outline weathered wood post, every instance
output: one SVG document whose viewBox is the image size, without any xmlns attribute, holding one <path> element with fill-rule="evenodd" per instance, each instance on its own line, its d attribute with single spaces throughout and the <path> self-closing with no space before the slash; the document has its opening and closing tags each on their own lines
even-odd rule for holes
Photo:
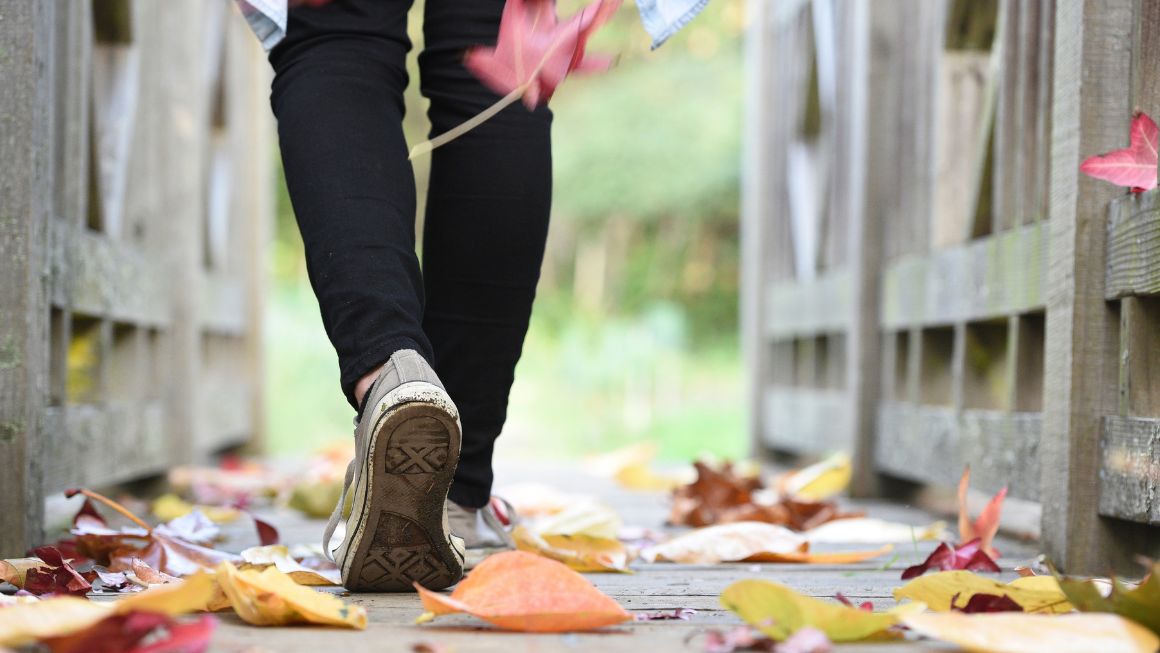
<svg viewBox="0 0 1160 653">
<path fill-rule="evenodd" d="M 55 3 L 0 0 L 0 125 L 0 161 L 4 161 L 4 174 L 0 175 L 0 326 L 0 514 L 4 515 L 0 536 L 0 557 L 21 555 L 41 538 L 42 516 L 40 431 L 42 409 L 48 389 L 45 361 L 48 347 L 48 292 L 43 280 L 47 273 L 47 245 L 53 181 L 51 140 L 53 116 L 52 38 Z"/>
<path fill-rule="evenodd" d="M 1100 427 L 1105 416 L 1117 415 L 1121 349 L 1120 306 L 1106 300 L 1107 222 L 1109 204 L 1125 191 L 1080 174 L 1079 167 L 1084 157 L 1123 146 L 1132 114 L 1132 37 L 1139 17 L 1137 0 L 1058 0 L 1056 17 L 1050 213 L 1051 221 L 1046 333 L 1046 381 L 1044 430 L 1041 447 L 1042 540 L 1049 556 L 1070 572 L 1106 573 L 1115 568 L 1132 569 L 1132 554 L 1154 554 L 1160 545 L 1154 531 L 1141 524 L 1100 516 L 1101 478 Z"/>
</svg>

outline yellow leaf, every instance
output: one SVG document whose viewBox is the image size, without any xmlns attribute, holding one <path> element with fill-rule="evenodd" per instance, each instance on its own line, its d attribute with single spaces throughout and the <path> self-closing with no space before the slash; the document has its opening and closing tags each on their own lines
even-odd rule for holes
<svg viewBox="0 0 1160 653">
<path fill-rule="evenodd" d="M 1054 616 L 1039 614 L 1009 613 L 968 614 L 948 612 L 904 616 L 901 621 L 912 630 L 927 637 L 952 643 L 972 653 L 1154 653 L 1160 645 L 1160 638 L 1144 627 L 1116 615 L 1104 614 L 1075 614 Z"/>
<path fill-rule="evenodd" d="M 805 537 L 781 526 L 760 522 L 735 522 L 698 529 L 646 549 L 640 554 L 647 562 L 666 561 L 681 563 L 710 564 L 721 562 L 746 560 L 759 555 L 803 553 L 808 550 L 808 543 Z"/>
<path fill-rule="evenodd" d="M 801 500 L 822 501 L 837 495 L 846 490 L 852 478 L 852 465 L 849 456 L 844 453 L 837 453 L 813 465 L 789 473 L 780 480 L 777 485 L 782 492 Z"/>
<path fill-rule="evenodd" d="M 759 562 L 783 563 L 822 564 L 851 564 L 858 563 L 885 555 L 893 550 L 893 545 L 887 544 L 876 550 L 862 551 L 816 552 L 807 551 L 784 553 L 759 553 L 745 559 L 746 561 Z"/>
<path fill-rule="evenodd" d="M 589 630 L 630 620 L 632 616 L 614 600 L 601 592 L 582 576 L 559 562 L 521 551 L 508 551 L 488 557 L 457 585 L 453 593 L 449 596 L 427 590 L 416 584 L 424 609 L 428 612 L 418 618 L 417 623 L 425 623 L 439 616 L 464 612 L 505 629 L 528 632 L 561 632 Z"/>
<path fill-rule="evenodd" d="M 4 560 L 0 560 L 0 581 L 7 582 L 19 588 L 23 588 L 27 572 L 31 569 L 39 568 L 45 565 L 44 561 L 36 557 L 30 557 L 26 558 L 21 558 Z"/>
<path fill-rule="evenodd" d="M 1041 576 L 1021 578 L 1007 584 L 985 577 L 970 571 L 946 571 L 916 578 L 893 592 L 896 600 L 908 599 L 925 603 L 932 610 L 940 612 L 950 611 L 952 599 L 961 607 L 977 594 L 1006 595 L 1017 603 L 1028 613 L 1045 613 L 1056 614 L 1070 612 L 1074 609 L 1058 584 L 1052 576 Z"/>
<path fill-rule="evenodd" d="M 47 637 L 65 635 L 82 630 L 111 614 L 110 606 L 71 596 L 57 596 L 30 603 L 24 603 L 0 608 L 0 646 L 22 646 Z"/>
<path fill-rule="evenodd" d="M 207 518 L 216 523 L 225 523 L 234 521 L 240 517 L 241 511 L 234 508 L 221 506 L 195 505 L 185 501 L 175 494 L 170 493 L 161 496 L 152 502 L 151 509 L 152 514 L 163 522 L 168 522 L 191 513 L 196 509 L 203 513 Z"/>
<path fill-rule="evenodd" d="M 665 474 L 654 472 L 651 465 L 659 450 L 657 443 L 649 441 L 636 443 L 589 459 L 584 463 L 585 470 L 595 475 L 613 478 L 618 484 L 627 489 L 646 491 L 669 491 L 691 481 L 690 474 L 691 470 L 685 469 L 680 472 Z"/>
<path fill-rule="evenodd" d="M 343 483 L 341 478 L 311 482 L 304 482 L 294 487 L 288 503 L 289 507 L 299 510 L 310 517 L 325 518 L 330 515 L 341 496 Z M 348 511 L 348 507 L 344 507 L 344 514 Z M 348 504 L 350 500 L 351 492 L 348 496 Z"/>
<path fill-rule="evenodd" d="M 885 636 L 888 628 L 898 623 L 899 612 L 874 613 L 836 603 L 830 603 L 802 595 L 787 587 L 770 581 L 756 580 L 745 580 L 732 583 L 721 595 L 721 605 L 737 614 L 745 621 L 775 640 L 784 640 L 803 627 L 813 627 L 825 633 L 830 640 L 837 642 L 857 641 Z"/>
<path fill-rule="evenodd" d="M 336 596 L 299 585 L 275 567 L 268 567 L 262 571 L 252 570 L 239 570 L 228 562 L 223 562 L 216 568 L 218 581 L 238 615 L 246 622 L 256 625 L 283 625 L 295 623 L 306 623 L 338 626 L 362 629 L 366 628 L 366 612 L 364 608 L 346 603 Z"/>
<path fill-rule="evenodd" d="M 296 584 L 314 586 L 329 586 L 342 585 L 338 569 L 323 571 L 310 569 L 300 564 L 290 555 L 288 547 L 281 545 L 269 545 L 265 546 L 252 547 L 242 551 L 240 555 L 246 564 L 239 567 L 239 569 L 261 569 L 273 566 L 290 577 Z"/>
<path fill-rule="evenodd" d="M 619 540 L 608 538 L 585 535 L 541 535 L 521 525 L 513 530 L 512 535 L 519 550 L 533 553 L 562 562 L 572 569 L 579 572 L 614 572 L 631 573 L 628 567 L 628 553 L 625 547 Z"/>
<path fill-rule="evenodd" d="M 532 530 L 542 535 L 584 535 L 603 538 L 616 538 L 622 524 L 619 515 L 608 506 L 595 502 L 586 502 L 575 504 L 555 514 L 538 519 L 532 525 Z"/>
<path fill-rule="evenodd" d="M 114 611 L 119 614 L 137 611 L 152 612 L 175 616 L 206 610 L 214 596 L 217 588 L 215 578 L 207 573 L 201 572 L 187 577 L 179 582 L 155 585 L 138 593 L 127 595 L 114 603 Z"/>
</svg>

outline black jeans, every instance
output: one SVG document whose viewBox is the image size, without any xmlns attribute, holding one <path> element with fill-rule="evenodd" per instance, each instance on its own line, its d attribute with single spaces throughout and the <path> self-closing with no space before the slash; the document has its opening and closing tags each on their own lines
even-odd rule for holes
<svg viewBox="0 0 1160 653">
<path fill-rule="evenodd" d="M 303 4 L 290 10 L 286 38 L 269 53 L 275 73 L 272 94 L 287 185 L 305 247 L 309 277 L 319 302 L 325 329 L 338 354 L 342 390 L 354 407 L 354 384 L 400 349 L 415 349 L 429 360 L 459 408 L 464 431 L 462 452 L 450 498 L 467 507 L 486 505 L 492 485 L 491 455 L 506 417 L 507 401 L 527 328 L 545 247 L 551 195 L 550 112 L 544 107 L 531 112 L 518 102 L 471 132 L 433 152 L 424 232 L 422 271 L 415 250 L 415 183 L 401 124 L 404 110 L 403 91 L 409 81 L 404 59 L 411 46 L 406 30 L 411 0 L 336 0 L 314 7 Z M 460 63 L 468 46 L 495 43 L 504 0 L 426 0 L 424 20 L 425 49 L 420 56 L 421 92 L 429 99 L 432 136 L 448 130 L 493 104 L 500 97 L 483 87 Z"/>
</svg>

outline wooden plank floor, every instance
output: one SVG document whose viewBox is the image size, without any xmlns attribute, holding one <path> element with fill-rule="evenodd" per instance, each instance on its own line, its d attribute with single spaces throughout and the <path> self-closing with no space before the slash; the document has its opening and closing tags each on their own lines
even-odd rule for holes
<svg viewBox="0 0 1160 653">
<path fill-rule="evenodd" d="M 696 635 L 707 628 L 725 628 L 742 622 L 719 605 L 718 594 L 732 582 L 747 578 L 764 578 L 786 584 L 808 595 L 829 599 L 838 591 L 855 600 L 872 600 L 877 610 L 895 605 L 890 591 L 899 585 L 901 569 L 923 558 L 934 546 L 933 542 L 896 544 L 897 558 L 888 569 L 883 569 L 885 559 L 865 564 L 837 566 L 811 566 L 738 563 L 709 566 L 635 563 L 636 574 L 591 574 L 587 577 L 631 612 L 691 608 L 697 611 L 689 621 L 636 622 L 598 632 L 557 635 L 530 635 L 498 631 L 468 616 L 445 618 L 418 627 L 412 623 L 422 611 L 416 595 L 351 595 L 345 598 L 368 609 L 369 627 L 362 632 L 308 627 L 260 628 L 247 625 L 232 615 L 222 617 L 210 651 L 228 653 L 410 651 L 419 643 L 439 644 L 455 652 L 544 653 L 559 651 L 602 651 L 644 653 L 656 651 L 703 651 L 703 640 Z M 626 524 L 660 528 L 669 507 L 664 494 L 628 492 L 603 479 L 583 474 L 578 468 L 554 464 L 524 463 L 500 466 L 497 472 L 498 485 L 522 481 L 544 482 L 564 491 L 595 495 L 617 509 Z M 279 526 L 285 543 L 312 542 L 320 537 L 323 523 L 303 519 L 288 511 L 269 516 Z M 840 652 L 909 653 L 954 650 L 931 643 L 903 642 L 888 644 L 855 644 L 836 647 Z M 919 511 L 881 503 L 858 503 L 869 515 L 919 525 L 929 524 L 935 518 Z M 1028 560 L 1037 553 L 1026 543 L 1003 541 L 997 544 L 1006 557 L 1000 564 L 1007 569 Z"/>
</svg>

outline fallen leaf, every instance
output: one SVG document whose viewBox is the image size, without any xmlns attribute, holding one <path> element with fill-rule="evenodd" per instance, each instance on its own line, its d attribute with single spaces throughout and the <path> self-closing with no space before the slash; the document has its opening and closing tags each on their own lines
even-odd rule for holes
<svg viewBox="0 0 1160 653">
<path fill-rule="evenodd" d="M 665 611 L 638 612 L 633 613 L 634 621 L 643 622 L 647 621 L 682 620 L 688 621 L 696 614 L 696 610 L 689 608 L 678 608 L 673 610 Z"/>
<path fill-rule="evenodd" d="M 162 614 L 144 612 L 110 615 L 80 631 L 66 635 L 46 638 L 40 642 L 53 653 L 201 653 L 207 649 L 217 621 L 208 614 L 192 621 L 178 621 Z"/>
<path fill-rule="evenodd" d="M 1116 185 L 1130 188 L 1132 192 L 1138 193 L 1157 187 L 1158 142 L 1160 142 L 1160 130 L 1152 119 L 1144 112 L 1137 112 L 1134 116 L 1130 129 L 1130 143 L 1128 147 L 1086 159 L 1079 168 L 1082 172 L 1092 177 L 1110 182 Z"/>
<path fill-rule="evenodd" d="M 837 453 L 819 462 L 801 469 L 792 471 L 782 476 L 776 484 L 778 491 L 785 495 L 808 501 L 822 501 L 833 497 L 845 491 L 849 485 L 852 478 L 852 462 L 846 453 Z"/>
<path fill-rule="evenodd" d="M 149 612 L 175 616 L 205 610 L 215 594 L 217 583 L 212 575 L 202 572 L 175 583 L 156 585 L 138 593 L 127 596 L 114 603 L 114 611 L 121 615 L 133 612 Z"/>
<path fill-rule="evenodd" d="M 155 570 L 147 564 L 139 559 L 133 559 L 130 563 L 130 569 L 125 573 L 129 574 L 139 582 L 147 586 L 162 584 L 166 584 L 181 581 L 177 577 Z"/>
<path fill-rule="evenodd" d="M 112 606 L 73 596 L 55 596 L 38 601 L 18 604 L 0 608 L 0 646 L 20 647 L 47 637 L 64 635 L 81 630 L 112 614 Z"/>
<path fill-rule="evenodd" d="M 981 541 L 976 539 L 956 547 L 943 541 L 922 563 L 907 568 L 902 572 L 901 579 L 906 580 L 920 576 L 931 569 L 937 569 L 942 571 L 963 570 L 1001 572 L 997 563 L 981 550 Z"/>
<path fill-rule="evenodd" d="M 337 567 L 326 570 L 318 570 L 307 568 L 294 559 L 285 545 L 267 545 L 243 550 L 240 555 L 245 564 L 238 569 L 253 568 L 258 570 L 272 566 L 287 575 L 295 582 L 301 585 L 316 586 L 341 585 L 340 573 Z"/>
<path fill-rule="evenodd" d="M 629 555 L 625 545 L 616 539 L 584 535 L 573 535 L 539 534 L 521 525 L 512 530 L 512 536 L 519 550 L 537 554 L 563 563 L 577 572 L 628 572 Z"/>
<path fill-rule="evenodd" d="M 5 560 L 0 560 L 0 581 L 7 582 L 19 588 L 24 588 L 26 575 L 29 570 L 45 567 L 45 562 L 37 557 L 28 557 Z"/>
<path fill-rule="evenodd" d="M 496 495 L 504 497 L 524 519 L 535 519 L 552 515 L 561 512 L 574 505 L 586 504 L 596 501 L 591 495 L 566 493 L 546 483 L 522 482 L 503 486 L 495 491 Z"/>
<path fill-rule="evenodd" d="M 1160 637 L 1133 622 L 1115 615 L 1075 614 L 1050 616 L 1037 614 L 1003 613 L 970 615 L 953 612 L 910 614 L 902 617 L 902 623 L 918 634 L 954 644 L 974 653 L 1154 653 L 1160 645 Z"/>
<path fill-rule="evenodd" d="M 1007 612 L 1025 612 L 1024 608 L 1007 595 L 996 595 L 979 593 L 972 596 L 961 606 L 957 604 L 959 596 L 952 597 L 951 611 L 967 614 Z"/>
<path fill-rule="evenodd" d="M 915 526 L 872 518 L 847 518 L 828 522 L 811 529 L 806 533 L 811 543 L 857 544 L 906 543 L 915 541 L 942 540 L 946 532 L 946 523 L 941 521 L 924 526 Z"/>
<path fill-rule="evenodd" d="M 721 595 L 721 604 L 773 639 L 783 640 L 806 627 L 818 629 L 834 642 L 860 641 L 873 637 L 881 637 L 898 622 L 900 614 L 924 608 L 918 604 L 910 604 L 890 612 L 874 613 L 836 603 L 829 603 L 802 595 L 783 585 L 765 580 L 741 580 L 727 587 Z"/>
<path fill-rule="evenodd" d="M 764 487 L 758 474 L 738 474 L 732 465 L 726 462 L 716 468 L 699 460 L 694 465 L 697 475 L 696 480 L 674 491 L 669 520 L 672 524 L 699 527 L 741 521 L 758 521 L 785 526 L 798 531 L 809 530 L 831 520 L 855 517 L 861 517 L 862 513 L 843 513 L 834 502 L 816 502 L 782 498 L 772 502 L 760 502 L 758 498 Z"/>
<path fill-rule="evenodd" d="M 91 589 L 91 584 L 74 569 L 63 557 L 58 549 L 52 546 L 41 546 L 30 551 L 44 562 L 44 566 L 34 566 L 26 568 L 23 589 L 35 595 L 56 594 L 86 595 Z"/>
<path fill-rule="evenodd" d="M 861 551 L 815 552 L 810 551 L 783 553 L 760 553 L 746 559 L 746 561 L 759 562 L 783 563 L 818 564 L 854 564 L 876 558 L 889 553 L 893 550 L 893 545 L 887 544 L 875 550 Z"/>
<path fill-rule="evenodd" d="M 433 592 L 415 584 L 426 613 L 416 621 L 422 623 L 447 614 L 467 613 L 504 629 L 527 632 L 561 632 L 589 630 L 630 620 L 633 616 L 611 598 L 601 592 L 586 579 L 562 563 L 522 551 L 508 551 L 488 557 L 460 582 L 449 596 Z"/>
<path fill-rule="evenodd" d="M 474 47 L 469 49 L 463 64 L 489 88 L 502 96 L 518 91 L 529 110 L 548 101 L 559 84 L 572 72 L 592 72 L 606 70 L 612 65 L 610 59 L 585 55 L 585 46 L 592 33 L 607 21 L 620 7 L 620 0 L 597 0 L 566 21 L 560 23 L 555 13 L 555 3 L 551 0 L 509 0 L 504 6 L 495 47 Z"/>
<path fill-rule="evenodd" d="M 1148 628 L 1160 636 L 1160 563 L 1154 563 L 1148 576 L 1139 584 L 1134 587 L 1113 578 L 1106 593 L 1107 583 L 1096 579 L 1059 578 L 1058 582 L 1062 590 L 1074 606 L 1082 612 L 1095 612 L 1112 613 L 1126 617 Z"/>
<path fill-rule="evenodd" d="M 412 645 L 411 648 L 412 653 L 451 653 L 451 649 L 446 645 L 440 643 L 428 642 L 417 642 Z"/>
<path fill-rule="evenodd" d="M 998 552 L 990 546 L 998 531 L 1003 501 L 1007 493 L 1007 487 L 1002 488 L 987 504 L 976 519 L 972 521 L 969 514 L 968 501 L 970 471 L 969 466 L 964 471 L 958 487 L 958 494 L 959 514 L 958 523 L 960 534 L 960 541 L 967 542 L 977 539 L 981 540 L 981 549 L 990 557 L 995 558 L 999 556 Z"/>
<path fill-rule="evenodd" d="M 293 489 L 289 500 L 288 506 L 314 518 L 325 518 L 329 516 L 342 495 L 343 482 L 341 477 L 336 479 L 305 481 L 296 485 Z"/>
<path fill-rule="evenodd" d="M 947 571 L 916 578 L 905 585 L 893 590 L 894 599 L 899 600 L 907 599 L 926 604 L 930 610 L 941 612 L 950 611 L 955 597 L 959 597 L 960 602 L 967 601 L 977 594 L 1009 596 L 1028 613 L 1057 614 L 1071 612 L 1073 608 L 1057 582 L 1050 576 L 1020 578 L 1008 584 L 967 571 Z"/>
<path fill-rule="evenodd" d="M 573 505 L 555 514 L 537 519 L 529 524 L 529 529 L 540 535 L 583 535 L 611 539 L 615 539 L 622 525 L 619 515 L 612 508 L 597 502 L 586 502 Z"/>
<path fill-rule="evenodd" d="M 805 537 L 781 526 L 760 522 L 737 522 L 698 529 L 652 547 L 645 548 L 640 555 L 646 562 L 665 561 L 683 563 L 710 564 L 727 561 L 747 560 L 762 555 L 801 553 L 808 551 L 808 542 Z"/>
<path fill-rule="evenodd" d="M 200 512 L 215 523 L 227 523 L 235 521 L 241 516 L 242 511 L 230 506 L 197 505 L 188 502 L 173 493 L 166 493 L 152 502 L 150 510 L 157 519 L 162 522 L 168 522 L 188 514 L 196 510 Z"/>
<path fill-rule="evenodd" d="M 268 567 L 262 570 L 239 570 L 228 562 L 223 562 L 216 569 L 218 583 L 241 619 L 255 625 L 284 625 L 296 623 L 305 623 L 365 629 L 367 621 L 366 610 L 362 607 L 346 603 L 334 595 L 314 590 L 298 584 L 274 567 Z"/>
</svg>

